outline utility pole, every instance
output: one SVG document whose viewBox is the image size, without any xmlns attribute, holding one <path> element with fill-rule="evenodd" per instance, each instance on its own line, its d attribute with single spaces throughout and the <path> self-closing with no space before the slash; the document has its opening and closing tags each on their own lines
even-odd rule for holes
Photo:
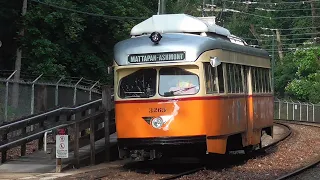
<svg viewBox="0 0 320 180">
<path fill-rule="evenodd" d="M 161 14 L 165 14 L 166 12 L 166 0 L 159 0 L 158 3 L 158 15 Z"/>
<path fill-rule="evenodd" d="M 276 30 L 276 34 L 278 47 L 278 51 L 280 60 L 284 59 L 283 58 L 282 43 L 281 44 L 280 32 L 277 28 Z"/>
<path fill-rule="evenodd" d="M 205 11 L 204 13 L 205 9 L 205 0 L 203 0 L 202 7 L 202 17 L 205 17 Z"/>
<path fill-rule="evenodd" d="M 272 65 L 271 72 L 271 76 L 272 76 L 271 80 L 273 92 L 274 92 L 274 80 L 275 82 L 274 78 L 275 80 L 274 75 L 274 70 L 275 66 L 274 51 L 275 51 L 274 46 L 275 36 L 274 34 L 272 35 L 261 34 L 260 36 L 268 37 L 272 37 L 272 52 L 271 67 Z"/>
<path fill-rule="evenodd" d="M 312 26 L 314 27 L 313 30 L 314 33 L 317 33 L 317 29 L 316 28 L 318 25 L 319 24 L 315 22 L 317 22 L 316 19 L 316 11 L 315 2 L 316 1 L 312 0 L 310 2 L 311 7 L 312 19 Z M 318 35 L 316 34 L 314 34 L 313 37 L 314 38 Z"/>
<path fill-rule="evenodd" d="M 18 46 L 17 48 L 16 55 L 15 68 L 16 72 L 14 76 L 14 79 L 15 83 L 13 84 L 12 99 L 12 105 L 15 109 L 16 108 L 18 107 L 19 97 L 19 85 L 18 81 L 20 80 L 21 64 L 22 55 L 22 51 L 21 47 Z M 27 6 L 28 0 L 23 0 L 22 13 L 22 17 L 24 17 L 26 15 L 27 11 Z M 24 27 L 23 27 L 19 35 L 20 37 L 24 36 Z"/>
</svg>

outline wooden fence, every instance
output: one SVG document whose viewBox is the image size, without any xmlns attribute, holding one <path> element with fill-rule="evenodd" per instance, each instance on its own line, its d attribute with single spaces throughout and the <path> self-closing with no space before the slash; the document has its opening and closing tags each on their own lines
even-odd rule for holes
<svg viewBox="0 0 320 180">
<path fill-rule="evenodd" d="M 8 150 L 19 146 L 21 147 L 21 156 L 26 155 L 26 144 L 31 141 L 38 140 L 38 150 L 43 149 L 43 142 L 44 134 L 49 131 L 53 131 L 54 136 L 59 128 L 63 128 L 68 129 L 69 141 L 69 150 L 74 152 L 73 160 L 76 167 L 79 166 L 79 148 L 90 144 L 91 163 L 95 164 L 95 141 L 105 138 L 106 157 L 107 161 L 110 157 L 109 152 L 110 144 L 109 135 L 115 133 L 114 108 L 113 103 L 111 100 L 111 86 L 102 86 L 102 99 L 93 101 L 74 107 L 63 107 L 32 116 L 0 126 L 0 132 L 1 140 L 0 144 L 1 158 L 1 163 L 7 162 L 7 154 Z M 32 125 L 33 130 L 27 131 Z"/>
</svg>

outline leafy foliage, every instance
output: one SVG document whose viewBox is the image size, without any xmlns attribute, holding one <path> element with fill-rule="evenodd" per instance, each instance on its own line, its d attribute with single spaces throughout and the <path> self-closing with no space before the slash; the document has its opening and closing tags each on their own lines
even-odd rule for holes
<svg viewBox="0 0 320 180">
<path fill-rule="evenodd" d="M 39 0 L 40 2 L 29 0 L 27 14 L 23 19 L 20 14 L 22 1 L 1 0 L 0 5 L 0 40 L 4 43 L 0 50 L 0 69 L 14 69 L 14 64 L 16 48 L 22 44 L 23 49 L 22 70 L 31 73 L 50 75 L 81 76 L 91 79 L 109 83 L 112 78 L 107 73 L 107 66 L 112 65 L 114 43 L 129 37 L 130 29 L 136 24 L 156 13 L 158 8 L 158 0 L 119 0 L 115 1 L 103 0 Z M 216 0 L 214 2 L 217 7 L 214 12 L 201 12 L 201 5 L 213 3 L 208 0 L 166 0 L 167 4 L 166 9 L 168 13 L 184 13 L 199 17 L 204 13 L 206 17 L 213 15 L 217 17 L 216 22 L 229 29 L 231 33 L 246 39 L 248 44 L 257 44 L 270 52 L 274 51 L 276 64 L 275 73 L 275 85 L 276 95 L 280 97 L 286 97 L 305 101 L 320 102 L 319 95 L 320 91 L 319 78 L 319 48 L 314 50 L 300 50 L 292 54 L 290 48 L 302 48 L 311 46 L 302 43 L 315 43 L 314 39 L 318 34 L 307 34 L 319 32 L 319 28 L 305 28 L 307 27 L 320 27 L 320 18 L 314 17 L 312 22 L 310 3 L 286 4 L 280 2 L 294 2 L 292 1 L 270 0 L 256 0 L 250 5 L 237 1 Z M 272 50 L 272 37 L 264 37 L 260 34 L 274 35 L 275 31 L 266 30 L 261 27 L 284 29 L 279 31 L 281 35 L 281 41 L 285 57 L 281 60 L 278 55 L 277 48 L 278 42 L 276 39 Z M 25 36 L 21 39 L 17 32 L 25 26 Z M 119 17 L 143 17 L 139 20 L 132 18 L 125 19 Z M 314 2 L 315 8 L 320 8 L 320 2 Z M 309 16 L 304 18 L 296 18 L 294 17 Z M 315 16 L 320 16 L 318 11 Z M 266 11 L 268 9 L 277 11 Z M 114 18 L 109 16 L 119 16 Z"/>
</svg>

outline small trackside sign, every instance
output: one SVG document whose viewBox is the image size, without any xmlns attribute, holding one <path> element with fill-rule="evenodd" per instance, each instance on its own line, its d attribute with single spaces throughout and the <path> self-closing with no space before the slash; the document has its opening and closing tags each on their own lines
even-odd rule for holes
<svg viewBox="0 0 320 180">
<path fill-rule="evenodd" d="M 68 158 L 68 135 L 56 135 L 56 158 Z"/>
</svg>

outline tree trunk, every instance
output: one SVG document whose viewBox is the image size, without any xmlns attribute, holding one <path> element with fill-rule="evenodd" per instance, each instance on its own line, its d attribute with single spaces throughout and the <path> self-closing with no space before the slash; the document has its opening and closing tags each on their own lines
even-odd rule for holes
<svg viewBox="0 0 320 180">
<path fill-rule="evenodd" d="M 15 83 L 13 84 L 12 95 L 12 105 L 15 109 L 16 108 L 18 107 L 19 99 L 19 85 L 18 81 L 20 80 L 21 64 L 22 55 L 22 51 L 21 47 L 18 47 L 16 52 L 16 56 L 15 67 L 16 72 L 14 76 L 14 79 Z M 22 15 L 22 16 L 26 16 L 25 15 L 27 11 L 27 5 L 28 1 L 27 0 L 23 0 Z M 22 36 L 24 36 L 24 28 L 22 28 L 19 35 Z"/>
<path fill-rule="evenodd" d="M 276 29 L 276 34 L 277 40 L 278 50 L 280 61 L 283 59 L 283 55 L 282 46 L 280 33 L 278 29 Z"/>
</svg>

